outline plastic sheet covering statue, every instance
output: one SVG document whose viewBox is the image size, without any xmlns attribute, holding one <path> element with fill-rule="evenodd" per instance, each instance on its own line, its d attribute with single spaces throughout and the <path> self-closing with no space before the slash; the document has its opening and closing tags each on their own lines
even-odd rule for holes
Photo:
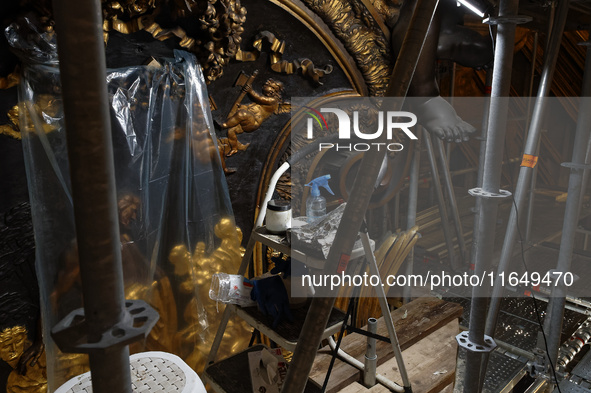
<svg viewBox="0 0 591 393">
<path fill-rule="evenodd" d="M 107 71 L 106 79 L 110 97 L 121 244 L 126 298 L 145 300 L 160 312 L 160 319 L 145 342 L 132 344 L 131 351 L 160 350 L 179 355 L 198 372 L 202 371 L 222 309 L 207 297 L 212 273 L 236 271 L 243 251 L 240 245 L 243 233 L 235 226 L 228 192 L 216 142 L 203 75 L 193 56 L 185 52 L 175 51 L 175 59 L 162 59 L 149 65 Z M 68 379 L 84 370 L 85 355 L 61 353 L 50 339 L 49 329 L 70 312 L 82 306 L 77 250 L 72 209 L 63 115 L 59 92 L 59 72 L 54 64 L 38 64 L 28 57 L 20 87 L 19 106 L 37 250 L 36 263 L 41 290 L 43 328 L 47 349 L 49 390 L 53 391 Z M 242 324 L 235 323 L 227 332 L 225 353 L 229 353 L 247 346 L 248 332 Z"/>
</svg>

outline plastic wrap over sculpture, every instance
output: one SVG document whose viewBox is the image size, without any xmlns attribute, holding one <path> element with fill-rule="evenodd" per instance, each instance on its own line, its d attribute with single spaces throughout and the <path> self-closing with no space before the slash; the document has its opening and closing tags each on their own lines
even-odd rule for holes
<svg viewBox="0 0 591 393">
<path fill-rule="evenodd" d="M 222 307 L 208 298 L 212 273 L 237 271 L 243 250 L 240 245 L 243 234 L 235 224 L 213 127 L 203 75 L 193 56 L 177 50 L 174 59 L 162 59 L 149 65 L 112 70 L 107 73 L 116 174 L 117 195 L 126 299 L 144 299 L 160 313 L 160 319 L 146 340 L 131 346 L 132 351 L 155 350 L 176 353 L 198 372 L 202 370 L 214 336 Z M 20 89 L 20 112 L 37 250 L 36 262 L 41 290 L 43 328 L 47 349 L 49 387 L 52 391 L 70 378 L 87 370 L 85 355 L 61 353 L 50 338 L 50 329 L 69 312 L 83 306 L 72 205 L 59 76 L 56 65 L 29 64 L 25 67 Z M 224 340 L 226 354 L 247 346 L 248 334 L 243 325 L 235 323 L 225 333 L 234 339 Z"/>
</svg>

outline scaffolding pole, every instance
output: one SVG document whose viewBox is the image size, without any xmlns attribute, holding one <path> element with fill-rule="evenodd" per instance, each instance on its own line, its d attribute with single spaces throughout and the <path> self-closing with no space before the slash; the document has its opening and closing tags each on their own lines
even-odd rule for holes
<svg viewBox="0 0 591 393">
<path fill-rule="evenodd" d="M 66 136 L 70 170 L 75 221 L 83 295 L 84 312 L 87 341 L 91 344 L 100 342 L 105 334 L 110 335 L 113 328 L 129 317 L 125 308 L 119 233 L 110 120 L 106 80 L 106 65 L 102 32 L 102 12 L 99 0 L 72 1 L 55 0 L 53 4 L 58 45 L 59 61 L 66 127 Z M 131 393 L 131 383 L 128 345 L 116 345 L 97 349 L 89 354 L 93 391 L 97 393 Z M 63 351 L 70 352 L 60 343 L 58 337 L 53 337 Z M 75 338 L 71 335 L 65 344 L 74 345 Z"/>
<path fill-rule="evenodd" d="M 533 87 L 535 72 L 537 58 L 538 38 L 538 32 L 535 32 L 532 53 L 532 62 L 527 100 L 527 107 L 526 120 L 527 122 L 525 131 L 525 135 L 527 136 L 530 117 L 531 98 L 533 93 Z M 537 169 L 532 176 L 529 197 L 529 203 L 527 217 L 525 240 L 528 243 L 531 239 L 531 228 L 533 217 L 535 193 L 537 173 Z M 539 154 L 539 142 L 536 152 Z"/>
<path fill-rule="evenodd" d="M 479 161 L 477 176 L 477 182 L 476 187 L 482 187 L 482 181 L 484 169 L 484 162 L 488 129 L 488 124 L 490 105 L 490 98 L 493 73 L 492 68 L 486 71 L 486 84 L 485 88 L 487 93 L 486 99 L 484 103 L 483 116 L 481 127 L 482 128 L 480 137 L 477 138 L 480 140 Z M 472 238 L 472 245 L 470 253 L 470 269 L 473 270 L 476 263 L 475 258 L 478 245 L 474 236 Z M 476 198 L 474 209 L 473 229 L 479 227 L 480 198 Z"/>
<path fill-rule="evenodd" d="M 564 0 L 560 2 L 557 22 L 551 36 L 544 62 L 544 66 L 532 117 L 524 150 L 524 156 L 528 155 L 533 156 L 536 152 L 541 132 L 541 124 L 546 105 L 546 98 L 549 93 L 557 59 L 569 5 L 569 0 Z M 517 220 L 518 212 L 523 213 L 533 170 L 530 166 L 521 166 L 515 191 L 514 200 L 508 223 L 498 267 L 498 272 L 505 272 L 510 263 L 518 232 Z M 486 330 L 487 335 L 493 336 L 498 316 L 503 289 L 497 274 L 494 285 L 489 312 L 487 317 Z"/>
<path fill-rule="evenodd" d="M 409 230 L 416 225 L 418 194 L 418 189 L 420 173 L 419 174 L 420 164 L 420 153 L 421 149 L 420 140 L 417 140 L 414 147 L 410 169 L 409 189 L 409 193 L 407 217 L 406 228 Z M 413 274 L 414 266 L 414 245 L 410 251 L 406 259 L 406 266 L 405 273 L 407 277 Z M 405 286 L 403 290 L 403 300 L 405 304 L 411 301 L 412 295 L 412 290 L 411 286 Z"/>
<path fill-rule="evenodd" d="M 456 257 L 453 241 L 446 205 L 444 198 L 438 169 L 436 161 L 431 137 L 427 130 L 423 129 L 423 134 L 425 145 L 429 160 L 433 181 L 432 183 L 436 193 L 441 220 L 441 224 L 448 252 L 448 258 L 451 268 L 455 271 L 461 266 Z"/>
<path fill-rule="evenodd" d="M 385 153 L 383 150 L 370 154 L 365 154 L 360 164 L 359 175 L 355 179 L 350 197 L 345 209 L 338 229 L 326 262 L 327 272 L 336 272 L 339 262 L 347 259 L 350 255 L 362 224 Z M 334 293 L 326 293 L 321 296 L 314 297 L 303 325 L 295 352 L 284 384 L 283 393 L 303 393 L 321 340 L 322 335 L 335 301 Z M 401 98 L 396 107 L 387 109 L 398 110 L 402 107 L 403 99 L 406 95 L 439 0 L 418 0 L 414 11 L 389 83 L 386 96 Z M 385 132 L 378 142 L 385 142 Z M 411 387 L 405 383 L 405 390 L 411 391 Z M 326 292 L 329 288 L 323 288 Z"/>
<path fill-rule="evenodd" d="M 463 268 L 466 260 L 466 249 L 464 236 L 459 212 L 451 175 L 449 167 L 449 155 L 445 150 L 444 145 L 442 140 L 437 138 L 435 141 L 435 147 L 438 152 L 437 158 L 442 171 L 442 176 L 450 207 L 452 220 L 455 228 L 459 249 L 459 259 L 458 263 L 459 267 Z"/>
<path fill-rule="evenodd" d="M 482 277 L 491 266 L 498 206 L 499 200 L 511 194 L 500 189 L 503 151 L 507 120 L 508 104 L 507 98 L 510 92 L 512 63 L 518 5 L 518 0 L 501 0 L 499 7 L 498 18 L 489 18 L 489 23 L 498 23 L 493 72 L 493 77 L 482 182 L 482 187 L 470 190 L 470 194 L 481 199 L 478 214 L 478 226 L 474 231 L 474 241 L 477 246 L 474 258 L 475 263 L 474 274 Z M 494 349 L 495 345 L 491 338 L 485 335 L 486 312 L 488 304 L 489 286 L 473 286 L 470 315 L 469 332 L 457 336 L 458 344 L 467 350 L 466 366 L 463 391 L 470 393 L 479 392 L 484 375 L 481 370 L 485 354 L 489 353 Z"/>
<path fill-rule="evenodd" d="M 576 232 L 577 228 L 582 197 L 581 189 L 583 182 L 586 158 L 587 147 L 591 133 L 591 90 L 591 47 L 587 46 L 583 84 L 572 157 L 572 162 L 561 164 L 570 169 L 570 174 L 560 247 L 557 266 L 555 271 L 565 273 L 570 271 Z M 551 295 L 548 306 L 548 312 L 544 322 L 544 330 L 548 339 L 548 356 L 551 365 L 556 365 L 561 339 L 562 326 L 566 297 L 566 287 L 564 281 L 559 279 L 552 288 Z"/>
</svg>

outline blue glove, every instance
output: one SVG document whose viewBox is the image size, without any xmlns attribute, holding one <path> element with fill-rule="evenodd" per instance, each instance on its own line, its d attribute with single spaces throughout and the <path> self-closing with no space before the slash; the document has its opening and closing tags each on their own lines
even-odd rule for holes
<svg viewBox="0 0 591 393">
<path fill-rule="evenodd" d="M 290 310 L 287 292 L 281 278 L 278 276 L 273 276 L 271 277 L 252 281 L 253 285 L 253 288 L 250 295 L 252 300 L 257 301 L 260 310 L 264 314 L 273 318 L 272 327 L 274 329 L 278 326 L 279 322 L 284 318 L 289 322 L 293 322 L 293 317 Z"/>
<path fill-rule="evenodd" d="M 285 261 L 282 257 L 283 255 L 282 253 L 280 257 L 272 257 L 271 259 L 275 266 L 270 272 L 273 274 L 276 274 L 283 273 L 283 278 L 288 278 L 291 274 L 291 257 L 288 257 Z"/>
</svg>

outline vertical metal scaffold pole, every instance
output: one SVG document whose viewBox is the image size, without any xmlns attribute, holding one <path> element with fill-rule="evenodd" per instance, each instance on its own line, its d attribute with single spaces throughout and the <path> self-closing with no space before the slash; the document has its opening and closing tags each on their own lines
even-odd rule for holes
<svg viewBox="0 0 591 393">
<path fill-rule="evenodd" d="M 339 260 L 350 256 L 353 245 L 356 240 L 367 209 L 385 152 L 384 150 L 371 154 L 365 154 L 361 162 L 359 172 L 363 176 L 356 176 L 350 196 L 337 232 L 326 262 L 326 268 L 328 272 L 336 272 Z M 282 391 L 284 393 L 299 393 L 303 392 L 319 346 L 321 341 L 322 334 L 335 301 L 333 294 L 327 293 L 327 287 L 323 297 L 314 297 L 304 323 Z M 411 81 L 435 11 L 439 0 L 418 0 L 414 11 L 390 80 L 386 96 L 391 97 L 405 97 Z M 401 99 L 396 108 L 387 108 L 393 110 L 399 110 L 403 103 Z M 385 132 L 381 138 L 376 142 L 385 142 Z M 409 391 L 411 386 L 404 386 Z"/>
<path fill-rule="evenodd" d="M 59 60 L 66 126 L 66 132 L 80 268 L 83 289 L 84 311 L 89 343 L 98 342 L 102 335 L 127 317 L 124 296 L 118 220 L 116 204 L 114 168 L 106 79 L 106 65 L 102 32 L 102 14 L 100 2 L 96 0 L 73 1 L 55 0 L 53 4 L 57 36 Z M 108 348 L 89 354 L 93 391 L 97 393 L 131 393 L 131 384 L 128 346 L 124 345 Z"/>
<path fill-rule="evenodd" d="M 487 136 L 482 183 L 482 187 L 470 190 L 471 194 L 481 199 L 478 223 L 474 236 L 477 246 L 474 258 L 475 264 L 474 273 L 480 277 L 490 269 L 498 207 L 498 201 L 510 193 L 500 190 L 501 170 L 508 109 L 508 98 L 510 91 L 513 52 L 516 28 L 514 18 L 518 10 L 518 0 L 502 0 L 499 5 L 497 34 Z M 473 286 L 469 326 L 469 332 L 457 336 L 458 344 L 467 350 L 466 366 L 463 391 L 471 393 L 480 391 L 481 383 L 481 367 L 484 354 L 493 350 L 495 345 L 491 338 L 485 336 L 486 311 L 488 306 L 489 286 Z"/>
<path fill-rule="evenodd" d="M 466 257 L 466 249 L 461 220 L 455 195 L 452 178 L 449 168 L 449 155 L 445 150 L 444 144 L 442 140 L 437 137 L 434 143 L 437 154 L 437 160 L 441 169 L 442 177 L 445 187 L 445 189 L 450 207 L 450 212 L 452 220 L 454 224 L 459 250 L 459 256 L 457 264 L 461 267 L 465 267 Z"/>
<path fill-rule="evenodd" d="M 479 164 L 477 174 L 477 182 L 476 187 L 482 187 L 482 181 L 484 169 L 484 162 L 486 147 L 486 143 L 488 131 L 488 125 L 490 105 L 490 97 L 493 73 L 492 68 L 486 71 L 486 81 L 487 97 L 485 103 L 484 103 L 481 135 L 478 139 L 480 140 L 479 159 Z M 475 257 L 477 253 L 477 249 L 478 245 L 476 241 L 477 240 L 475 236 L 472 237 L 472 245 L 470 253 L 470 270 L 475 266 Z M 480 198 L 476 198 L 474 210 L 473 228 L 478 228 L 480 207 L 481 202 Z"/>
<path fill-rule="evenodd" d="M 544 66 L 527 138 L 524 150 L 524 155 L 535 155 L 541 131 L 541 125 L 542 117 L 545 111 L 546 101 L 550 88 L 560 46 L 570 0 L 562 0 L 559 5 L 559 10 L 557 14 L 557 22 L 553 28 L 544 62 Z M 524 207 L 531 181 L 533 170 L 530 166 L 521 166 L 514 196 L 514 203 L 511 210 L 498 267 L 498 272 L 505 272 L 510 264 L 518 232 L 517 217 L 519 212 L 525 212 Z M 491 298 L 491 303 L 487 318 L 486 333 L 492 336 L 496 325 L 503 290 L 498 274 Z"/>
<path fill-rule="evenodd" d="M 565 273 L 570 271 L 576 232 L 582 198 L 581 188 L 583 183 L 584 170 L 589 167 L 585 165 L 587 148 L 591 131 L 591 88 L 591 46 L 587 46 L 583 84 L 572 157 L 572 162 L 561 164 L 570 169 L 570 174 L 560 247 L 556 271 Z M 556 365 L 560 345 L 566 295 L 566 288 L 564 280 L 558 280 L 552 288 L 551 296 L 548 307 L 548 312 L 544 322 L 544 328 L 548 341 L 548 357 L 552 365 Z"/>
<path fill-rule="evenodd" d="M 444 235 L 445 241 L 447 246 L 449 263 L 453 270 L 457 270 L 462 262 L 457 260 L 454 247 L 447 209 L 442 190 L 441 181 L 438 170 L 434 151 L 431 137 L 427 130 L 423 129 L 423 134 L 424 142 L 428 156 L 433 180 L 432 182 L 437 198 L 441 221 L 441 225 Z"/>
<path fill-rule="evenodd" d="M 418 190 L 420 162 L 420 155 L 421 147 L 420 140 L 417 140 L 414 147 L 410 170 L 408 206 L 406 228 L 409 230 L 416 225 L 417 202 L 418 198 Z M 405 274 L 409 276 L 413 274 L 414 264 L 414 245 L 406 259 L 406 264 Z M 412 288 L 409 286 L 405 286 L 403 290 L 403 300 L 405 304 L 411 301 L 412 293 Z"/>
</svg>

